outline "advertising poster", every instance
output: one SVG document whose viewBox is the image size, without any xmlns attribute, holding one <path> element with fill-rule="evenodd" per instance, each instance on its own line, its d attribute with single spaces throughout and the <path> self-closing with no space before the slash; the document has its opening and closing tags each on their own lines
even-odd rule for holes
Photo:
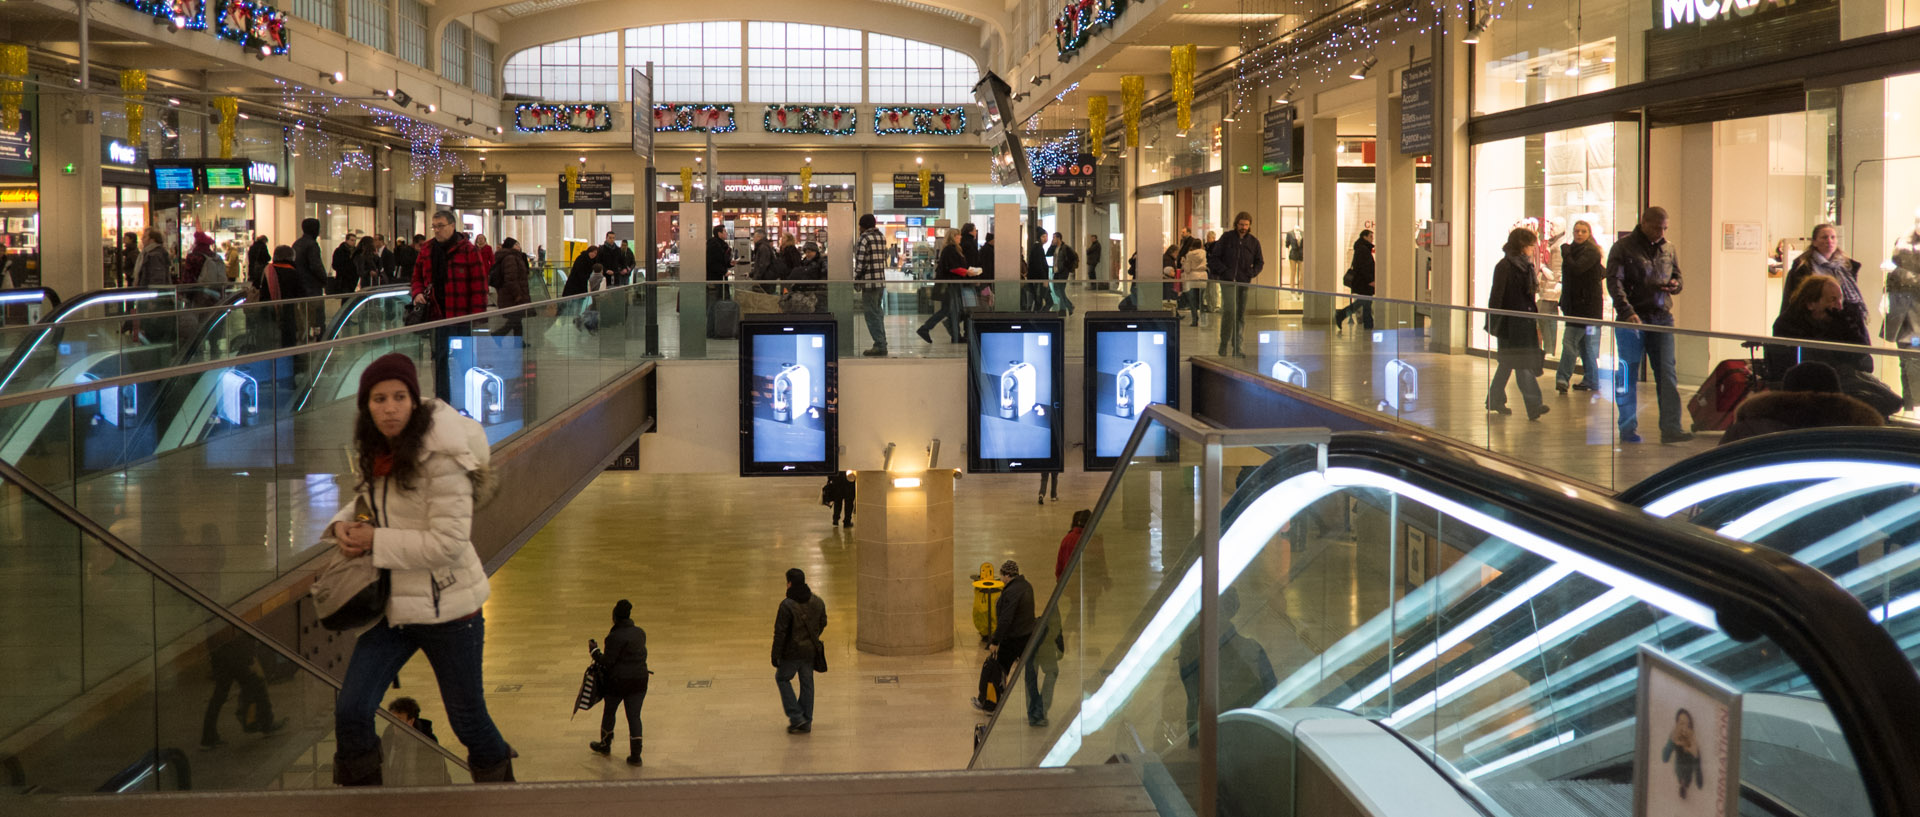
<svg viewBox="0 0 1920 817">
<path fill-rule="evenodd" d="M 1738 817 L 1740 792 L 1739 765 L 1741 702 L 1739 690 L 1658 651 L 1642 645 L 1638 658 L 1639 669 L 1634 770 L 1635 817 Z"/>
<path fill-rule="evenodd" d="M 1157 403 L 1177 407 L 1179 398 L 1179 321 L 1170 313 L 1091 313 L 1084 318 L 1087 343 L 1084 392 L 1085 470 L 1110 470 L 1122 455 L 1147 406 Z M 1174 453 L 1165 426 L 1151 425 L 1135 452 L 1135 456 L 1162 458 Z"/>
<path fill-rule="evenodd" d="M 1037 316 L 996 316 L 991 319 L 975 317 L 970 352 L 970 466 L 972 470 L 999 471 L 1058 471 L 1062 464 L 1063 425 L 1060 414 L 1063 359 L 1061 352 L 1062 320 Z"/>
<path fill-rule="evenodd" d="M 525 400 L 523 370 L 523 338 L 519 336 L 472 335 L 449 337 L 449 370 L 453 375 L 451 404 L 463 414 L 479 422 L 483 427 L 490 443 L 497 443 L 520 430 L 525 425 Z"/>
<path fill-rule="evenodd" d="M 1256 361 L 1259 373 L 1278 381 L 1304 389 L 1310 388 L 1309 384 L 1311 380 L 1306 361 L 1287 358 L 1283 342 L 1283 332 L 1265 330 L 1256 332 Z"/>
<path fill-rule="evenodd" d="M 836 325 L 830 320 L 793 321 L 774 316 L 756 316 L 742 323 L 741 389 L 742 411 L 741 476 L 820 475 L 838 470 Z"/>
</svg>

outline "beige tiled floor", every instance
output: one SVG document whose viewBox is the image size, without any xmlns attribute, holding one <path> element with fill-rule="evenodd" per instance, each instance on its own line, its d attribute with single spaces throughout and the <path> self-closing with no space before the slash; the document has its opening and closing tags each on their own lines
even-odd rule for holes
<svg viewBox="0 0 1920 817">
<path fill-rule="evenodd" d="M 521 754 L 515 769 L 522 780 L 548 780 L 946 769 L 964 768 L 970 756 L 973 726 L 985 719 L 969 707 L 983 654 L 969 617 L 955 621 L 955 649 L 921 657 L 882 657 L 853 650 L 855 547 L 851 531 L 831 527 L 815 480 L 662 476 L 610 473 L 595 482 L 495 575 L 488 605 L 487 684 L 494 719 Z M 971 574 L 982 561 L 1016 558 L 1027 566 L 1042 600 L 1052 591 L 1052 563 L 1072 510 L 1093 505 L 1104 482 L 1104 474 L 1065 474 L 1058 503 L 1034 504 L 1035 477 L 968 476 L 956 487 L 956 574 Z M 586 639 L 605 637 L 613 602 L 631 599 L 636 621 L 647 631 L 653 680 L 644 710 L 647 741 L 643 770 L 590 753 L 584 745 L 596 737 L 600 710 L 567 717 L 586 661 Z M 787 736 L 769 659 L 773 615 L 784 588 L 782 573 L 793 565 L 802 568 L 828 604 L 832 672 L 818 677 L 815 730 L 809 736 Z M 444 722 L 427 662 L 416 658 L 402 674 L 402 688 L 388 696 L 415 695 L 437 721 Z M 956 586 L 956 611 L 970 611 L 970 591 Z M 615 743 L 624 750 L 624 716 Z"/>
</svg>

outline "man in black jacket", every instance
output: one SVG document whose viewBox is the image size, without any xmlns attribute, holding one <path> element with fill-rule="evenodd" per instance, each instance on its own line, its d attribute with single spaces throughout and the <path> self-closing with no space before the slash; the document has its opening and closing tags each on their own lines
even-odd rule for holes
<svg viewBox="0 0 1920 817">
<path fill-rule="evenodd" d="M 823 600 L 812 592 L 806 582 L 804 572 L 795 567 L 786 572 L 787 592 L 777 611 L 772 646 L 772 660 L 784 710 L 789 721 L 788 734 L 810 733 L 814 710 L 814 684 L 813 675 L 822 646 L 819 637 L 827 625 L 827 611 Z M 796 697 L 792 683 L 795 676 L 799 677 L 800 691 Z"/>
<path fill-rule="evenodd" d="M 303 220 L 301 227 L 302 236 L 294 242 L 294 272 L 304 285 L 299 296 L 286 293 L 287 298 L 315 296 L 326 294 L 329 278 L 318 240 L 321 225 L 317 218 L 308 218 Z M 324 306 L 318 303 L 307 305 L 305 312 L 306 325 L 302 334 L 305 339 L 312 340 L 325 322 Z"/>
<path fill-rule="evenodd" d="M 1349 276 L 1343 276 L 1343 283 L 1352 294 L 1363 296 L 1375 295 L 1376 274 L 1374 234 L 1372 230 L 1362 230 L 1353 245 Z M 1343 308 L 1337 310 L 1334 318 L 1337 334 L 1344 334 L 1345 322 L 1357 312 L 1360 317 L 1360 328 L 1369 331 L 1374 327 L 1372 300 L 1356 298 Z"/>
<path fill-rule="evenodd" d="M 342 243 L 334 249 L 331 258 L 331 267 L 333 274 L 330 284 L 326 289 L 328 294 L 341 294 L 353 292 L 357 288 L 358 272 L 353 262 L 353 255 L 356 243 L 354 234 L 350 230 L 343 239 Z"/>
<path fill-rule="evenodd" d="M 987 685 L 997 679 L 999 688 L 1004 692 L 1011 669 L 1025 651 L 1036 625 L 1034 592 L 1030 583 L 1021 574 L 1016 560 L 1008 559 L 1001 565 L 1000 572 L 1004 585 L 996 604 L 996 626 L 989 640 L 989 658 L 979 683 L 979 694 L 972 701 L 974 708 L 988 712 L 994 711 L 996 705 L 987 701 Z M 1027 686 L 1032 691 L 1034 679 L 1029 666 Z M 1030 710 L 1036 703 L 1030 699 Z"/>
<path fill-rule="evenodd" d="M 1676 252 L 1665 238 L 1670 217 L 1662 207 L 1650 207 L 1644 212 L 1636 229 L 1610 247 L 1606 268 L 1606 286 L 1614 304 L 1616 321 L 1666 327 L 1674 326 L 1670 299 L 1684 288 Z M 1694 436 L 1681 428 L 1681 404 L 1677 388 L 1674 336 L 1668 332 L 1616 329 L 1616 347 L 1623 374 L 1615 391 L 1620 441 L 1638 443 L 1637 371 L 1643 357 L 1651 367 L 1656 385 L 1662 443 L 1686 442 Z"/>
<path fill-rule="evenodd" d="M 1065 241 L 1062 233 L 1056 232 L 1052 235 L 1053 241 L 1047 252 L 1053 258 L 1051 279 L 1055 281 L 1071 280 L 1079 269 L 1080 255 Z M 1056 283 L 1051 285 L 1054 299 L 1070 317 L 1076 307 L 1070 298 L 1064 285 Z"/>
<path fill-rule="evenodd" d="M 418 246 L 425 241 L 424 235 L 415 234 L 410 241 L 400 239 L 396 241 L 397 245 L 393 254 L 394 283 L 401 284 L 410 284 L 418 252 Z"/>
<path fill-rule="evenodd" d="M 1235 229 L 1219 239 L 1209 254 L 1208 267 L 1210 280 L 1221 284 L 1220 331 L 1218 355 L 1242 356 L 1242 332 L 1247 291 L 1242 285 L 1251 283 L 1265 266 L 1260 241 L 1250 233 L 1252 223 L 1250 213 L 1243 211 L 1234 216 Z"/>
</svg>

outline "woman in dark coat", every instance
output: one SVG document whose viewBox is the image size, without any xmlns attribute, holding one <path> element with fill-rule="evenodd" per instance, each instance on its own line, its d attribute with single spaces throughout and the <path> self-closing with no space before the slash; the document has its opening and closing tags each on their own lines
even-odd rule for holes
<svg viewBox="0 0 1920 817">
<path fill-rule="evenodd" d="M 248 279 L 257 290 L 264 291 L 269 287 L 265 277 L 266 269 L 273 263 L 272 254 L 267 236 L 261 235 L 255 238 L 247 253 Z"/>
<path fill-rule="evenodd" d="M 1603 254 L 1592 236 L 1591 226 L 1585 221 L 1576 221 L 1573 231 L 1573 241 L 1561 246 L 1561 271 L 1562 293 L 1560 304 L 1562 314 L 1570 318 L 1600 319 L 1603 315 L 1603 287 L 1606 273 Z M 1569 320 L 1564 326 L 1555 388 L 1562 394 L 1568 392 L 1576 358 L 1583 367 L 1584 376 L 1581 382 L 1570 387 L 1576 390 L 1592 390 L 1597 382 L 1597 350 L 1599 338 L 1597 331 L 1590 334 L 1591 325 Z"/>
<path fill-rule="evenodd" d="M 593 639 L 589 640 L 590 657 L 601 670 L 607 686 L 599 741 L 589 744 L 591 751 L 605 755 L 610 754 L 617 708 L 625 704 L 630 738 L 630 753 L 626 760 L 629 765 L 640 766 L 643 745 L 641 711 L 647 691 L 649 675 L 645 631 L 634 624 L 631 616 L 632 604 L 623 598 L 612 609 L 613 622 L 604 651 Z"/>
<path fill-rule="evenodd" d="M 1506 405 L 1506 386 L 1510 376 L 1516 381 L 1526 405 L 1529 420 L 1535 420 L 1550 411 L 1542 400 L 1537 378 L 1544 365 L 1538 320 L 1504 315 L 1493 315 L 1488 318 L 1488 330 L 1498 341 L 1497 366 L 1486 396 L 1486 409 L 1506 416 L 1512 413 Z M 1491 309 L 1537 313 L 1537 280 L 1531 252 L 1539 239 L 1527 228 L 1514 228 L 1503 248 L 1504 257 L 1495 267 L 1488 304 Z"/>
<path fill-rule="evenodd" d="M 1775 337 L 1869 346 L 1870 342 L 1863 327 L 1845 304 L 1841 283 L 1826 275 L 1812 274 L 1805 277 L 1790 297 L 1787 307 L 1774 322 Z M 1768 372 L 1784 372 L 1805 361 L 1826 363 L 1838 373 L 1842 392 L 1867 404 L 1886 417 L 1900 410 L 1905 403 L 1900 395 L 1867 374 L 1873 370 L 1873 359 L 1870 353 L 1819 349 L 1771 344 L 1764 349 Z"/>
<path fill-rule="evenodd" d="M 359 241 L 353 256 L 353 264 L 359 289 L 372 288 L 381 272 L 380 255 L 371 236 L 363 236 Z"/>
<path fill-rule="evenodd" d="M 1376 271 L 1372 230 L 1362 230 L 1353 245 L 1351 266 L 1352 284 L 1346 284 L 1351 294 L 1362 296 L 1373 296 L 1376 292 Z M 1336 312 L 1335 319 L 1337 334 L 1344 334 L 1345 322 L 1357 312 L 1361 329 L 1370 331 L 1373 327 L 1373 304 L 1371 300 L 1357 298 Z"/>
<path fill-rule="evenodd" d="M 1867 343 L 1866 303 L 1858 285 L 1859 262 L 1845 256 L 1838 246 L 1837 228 L 1829 224 L 1815 225 L 1809 248 L 1794 260 L 1785 278 L 1780 317 L 1786 317 L 1791 310 L 1790 304 L 1803 282 L 1811 275 L 1823 275 L 1833 279 L 1840 289 L 1839 316 L 1854 326 L 1831 331 L 1837 334 L 1857 335 L 1863 339 L 1856 342 Z"/>
</svg>

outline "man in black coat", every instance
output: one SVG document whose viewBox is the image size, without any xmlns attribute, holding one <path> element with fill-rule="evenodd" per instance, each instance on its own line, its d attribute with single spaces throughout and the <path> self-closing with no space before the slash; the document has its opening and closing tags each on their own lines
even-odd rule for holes
<svg viewBox="0 0 1920 817">
<path fill-rule="evenodd" d="M 1251 233 L 1252 222 L 1250 213 L 1243 211 L 1235 215 L 1234 230 L 1221 237 L 1214 245 L 1208 257 L 1209 280 L 1221 284 L 1219 355 L 1242 355 L 1242 332 L 1247 293 L 1244 284 L 1251 283 L 1265 266 L 1260 242 Z"/>
<path fill-rule="evenodd" d="M 330 264 L 333 274 L 330 284 L 326 289 L 328 294 L 340 294 L 354 292 L 358 282 L 358 273 L 353 262 L 353 254 L 355 246 L 355 237 L 350 230 L 343 239 L 342 243 L 333 250 Z"/>
<path fill-rule="evenodd" d="M 562 291 L 562 297 L 584 294 L 589 290 L 591 274 L 595 266 L 599 265 L 600 245 L 590 245 L 575 258 Z"/>
<path fill-rule="evenodd" d="M 788 734 L 810 733 L 814 710 L 814 672 L 817 652 L 823 648 L 819 637 L 827 625 L 827 611 L 823 600 L 807 586 L 804 572 L 795 567 L 786 571 L 787 591 L 777 611 L 771 654 L 784 711 L 789 721 Z M 799 695 L 795 695 L 792 682 L 797 675 L 800 683 Z"/>
<path fill-rule="evenodd" d="M 647 662 L 646 634 L 632 619 L 632 603 L 622 598 L 613 608 L 613 621 L 604 652 L 594 640 L 589 640 L 590 659 L 604 672 L 606 688 L 599 742 L 589 743 L 590 750 L 603 755 L 610 754 L 617 711 L 622 704 L 626 707 L 631 751 L 626 760 L 629 765 L 640 766 L 643 743 L 641 711 L 647 691 L 650 672 Z"/>
<path fill-rule="evenodd" d="M 1376 267 L 1374 253 L 1373 230 L 1362 230 L 1353 247 L 1353 255 L 1348 275 L 1343 275 L 1343 283 L 1352 294 L 1370 296 L 1376 293 Z M 1371 330 L 1374 326 L 1371 300 L 1356 299 L 1336 312 L 1334 320 L 1337 332 L 1343 334 L 1346 321 L 1358 312 L 1360 327 L 1364 330 Z"/>
<path fill-rule="evenodd" d="M 1016 560 L 1008 559 L 1001 565 L 1000 572 L 1004 585 L 995 606 L 996 626 L 989 640 L 990 655 L 979 682 L 979 695 L 972 700 L 973 707 L 988 712 L 994 711 L 996 704 L 987 702 L 987 685 L 997 679 L 999 688 L 1004 692 L 1009 672 L 1024 652 L 1036 626 L 1034 590 L 1022 574 Z M 1026 679 L 1029 692 L 1030 719 L 1035 708 L 1044 710 L 1037 698 L 1031 666 Z"/>
<path fill-rule="evenodd" d="M 410 284 L 412 274 L 418 254 L 418 246 L 425 241 L 424 235 L 415 234 L 410 241 L 402 239 L 396 241 L 397 245 L 393 253 L 393 266 L 396 283 Z"/>
</svg>

